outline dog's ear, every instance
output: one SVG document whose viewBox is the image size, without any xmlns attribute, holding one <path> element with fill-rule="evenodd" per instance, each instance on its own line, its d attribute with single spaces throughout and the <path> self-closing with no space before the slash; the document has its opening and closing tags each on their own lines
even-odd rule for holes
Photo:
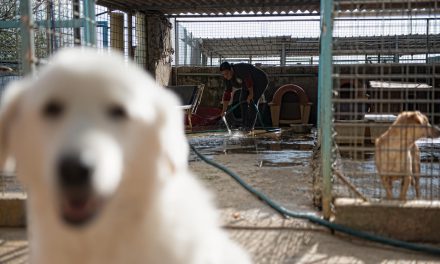
<svg viewBox="0 0 440 264">
<path fill-rule="evenodd" d="M 424 125 L 428 124 L 428 121 L 426 117 L 422 113 L 418 111 L 413 111 L 411 115 L 411 118 L 414 123 L 418 125 Z"/>
<path fill-rule="evenodd" d="M 19 106 L 23 96 L 26 85 L 26 81 L 22 80 L 20 81 L 15 81 L 8 85 L 5 90 L 1 97 L 0 110 L 0 169 L 4 169 L 9 158 L 11 158 L 11 139 L 12 129 L 19 113 Z"/>
</svg>

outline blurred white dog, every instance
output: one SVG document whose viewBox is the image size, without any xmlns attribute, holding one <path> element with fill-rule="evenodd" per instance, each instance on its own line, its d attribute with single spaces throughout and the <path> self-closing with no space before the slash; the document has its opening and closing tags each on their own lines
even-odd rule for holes
<svg viewBox="0 0 440 264">
<path fill-rule="evenodd" d="M 241 263 L 250 263 L 249 257 L 219 226 L 217 216 L 208 194 L 190 173 L 187 166 L 188 148 L 184 133 L 182 112 L 177 108 L 177 99 L 165 89 L 158 86 L 151 77 L 119 55 L 105 55 L 91 49 L 68 49 L 58 53 L 40 73 L 38 78 L 28 78 L 14 83 L 7 89 L 0 114 L 0 162 L 4 163 L 11 155 L 16 161 L 18 176 L 28 192 L 27 210 L 30 233 L 30 263 L 161 263 Z"/>
</svg>

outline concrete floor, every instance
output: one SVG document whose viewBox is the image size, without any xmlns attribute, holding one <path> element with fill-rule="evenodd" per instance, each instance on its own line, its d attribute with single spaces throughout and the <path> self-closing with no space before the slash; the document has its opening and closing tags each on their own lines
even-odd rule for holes
<svg viewBox="0 0 440 264">
<path fill-rule="evenodd" d="M 339 234 L 333 235 L 326 229 L 312 224 L 305 220 L 285 219 L 247 192 L 228 176 L 198 159 L 195 155 L 190 155 L 190 167 L 202 181 L 215 195 L 217 204 L 220 209 L 224 226 L 235 240 L 244 246 L 251 254 L 256 263 L 396 263 L 440 263 L 440 258 L 371 243 Z M 313 135 L 290 135 L 260 134 L 252 138 L 232 137 L 221 134 L 199 134 L 189 135 L 190 142 L 207 156 L 237 172 L 250 184 L 289 209 L 320 213 L 312 207 L 311 157 L 313 144 Z M 25 229 L 4 229 L 0 230 L 0 263 L 25 263 L 28 250 Z"/>
<path fill-rule="evenodd" d="M 368 263 L 440 263 L 440 258 L 368 242 L 341 234 L 332 235 L 327 229 L 313 224 L 305 220 L 285 219 L 246 191 L 231 178 L 217 169 L 204 163 L 192 153 L 189 166 L 216 195 L 217 203 L 221 210 L 224 224 L 234 238 L 252 254 L 255 263 Z M 312 180 L 311 161 L 314 138 L 313 134 L 303 135 L 285 133 L 281 135 L 257 133 L 256 137 L 249 138 L 231 137 L 224 135 L 192 135 L 189 141 L 202 152 L 212 159 L 236 172 L 248 183 L 288 209 L 319 213 L 312 205 Z"/>
</svg>

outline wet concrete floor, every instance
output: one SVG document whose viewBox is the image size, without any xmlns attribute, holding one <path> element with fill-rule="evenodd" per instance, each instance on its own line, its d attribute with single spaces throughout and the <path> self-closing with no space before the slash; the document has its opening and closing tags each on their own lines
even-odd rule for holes
<svg viewBox="0 0 440 264">
<path fill-rule="evenodd" d="M 440 259 L 420 254 L 382 246 L 339 234 L 333 235 L 326 229 L 304 220 L 286 219 L 250 194 L 224 173 L 200 160 L 194 153 L 190 154 L 190 168 L 214 194 L 216 203 L 220 209 L 223 223 L 233 237 L 251 253 L 256 263 L 405 263 L 409 262 L 426 263 L 440 263 Z M 282 133 L 265 133 L 258 130 L 254 136 L 241 136 L 224 133 L 194 134 L 188 135 L 190 143 L 209 158 L 227 167 L 238 174 L 249 184 L 286 208 L 319 214 L 312 204 L 312 157 L 315 141 L 315 132 L 307 134 L 297 134 L 286 131 Z"/>
<path fill-rule="evenodd" d="M 332 234 L 326 229 L 315 225 L 305 220 L 287 219 L 283 217 L 246 191 L 227 175 L 199 159 L 195 154 L 191 152 L 189 164 L 194 173 L 213 194 L 213 198 L 221 213 L 221 219 L 224 227 L 236 241 L 249 251 L 255 263 L 259 264 L 274 263 L 415 263 L 440 263 L 440 259 L 421 254 L 383 246 L 338 234 Z M 237 173 L 248 183 L 288 209 L 310 212 L 320 214 L 312 205 L 312 174 L 311 161 L 314 144 L 315 133 L 303 134 L 296 134 L 286 131 L 279 133 L 267 133 L 258 130 L 253 136 L 230 135 L 221 132 L 188 134 L 188 139 L 190 143 L 209 158 L 227 167 Z M 0 263 L 25 263 L 27 258 L 27 243 L 25 229 L 15 229 L 1 228 L 0 233 Z"/>
</svg>

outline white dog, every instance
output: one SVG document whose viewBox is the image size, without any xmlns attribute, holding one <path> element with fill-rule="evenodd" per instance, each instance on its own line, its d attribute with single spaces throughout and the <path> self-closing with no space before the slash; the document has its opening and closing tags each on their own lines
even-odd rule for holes
<svg viewBox="0 0 440 264">
<path fill-rule="evenodd" d="M 28 78 L 13 84 L 7 89 L 0 114 L 0 161 L 3 165 L 9 156 L 15 157 L 18 176 L 28 192 L 27 210 L 30 233 L 30 263 L 95 263 L 240 263 L 250 263 L 249 257 L 238 245 L 231 241 L 218 224 L 217 215 L 207 193 L 188 171 L 187 162 L 188 148 L 184 133 L 182 112 L 177 108 L 177 99 L 136 66 L 125 62 L 121 55 L 102 55 L 91 49 L 69 49 L 59 52 L 40 73 L 38 78 Z"/>
</svg>

